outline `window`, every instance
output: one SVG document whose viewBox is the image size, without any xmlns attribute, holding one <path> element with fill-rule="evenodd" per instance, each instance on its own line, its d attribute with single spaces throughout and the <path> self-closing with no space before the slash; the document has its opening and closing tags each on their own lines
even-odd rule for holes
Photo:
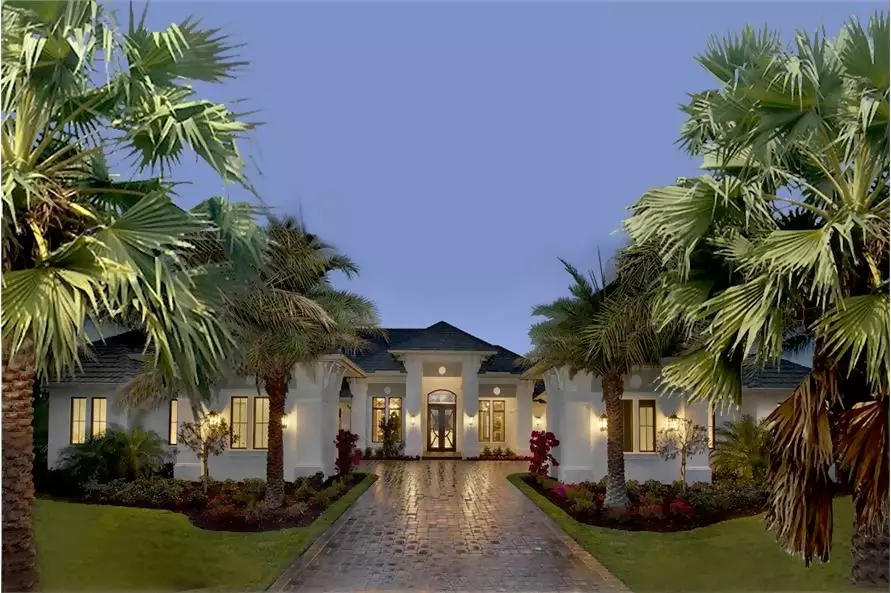
<svg viewBox="0 0 891 593">
<path fill-rule="evenodd" d="M 107 425 L 107 398 L 92 398 L 91 403 L 91 436 L 96 437 L 100 437 L 105 434 Z"/>
<path fill-rule="evenodd" d="M 232 397 L 230 405 L 230 449 L 246 449 L 248 440 L 248 397 Z"/>
<path fill-rule="evenodd" d="M 479 400 L 478 420 L 479 424 L 478 429 L 479 441 L 500 443 L 505 441 L 505 400 Z"/>
<path fill-rule="evenodd" d="M 478 438 L 480 442 L 491 442 L 491 402 L 487 400 L 480 400 L 478 415 L 479 415 Z"/>
<path fill-rule="evenodd" d="M 713 449 L 715 445 L 716 421 L 716 415 L 715 410 L 713 406 L 709 406 L 708 427 L 708 448 Z"/>
<path fill-rule="evenodd" d="M 655 400 L 639 400 L 639 452 L 654 452 L 656 448 L 655 411 Z"/>
<path fill-rule="evenodd" d="M 254 397 L 254 404 L 253 435 L 253 449 L 268 449 L 269 405 L 269 397 Z"/>
<path fill-rule="evenodd" d="M 505 441 L 505 400 L 494 400 L 492 403 L 493 410 L 492 415 L 492 440 L 499 443 Z"/>
<path fill-rule="evenodd" d="M 399 422 L 399 434 L 402 434 L 402 397 L 372 397 L 372 442 L 378 443 L 383 441 L 383 432 L 380 426 L 381 422 L 387 417 L 395 417 Z"/>
<path fill-rule="evenodd" d="M 401 436 L 403 434 L 402 429 L 402 397 L 390 397 L 388 400 L 389 417 L 395 417 L 399 421 L 397 434 Z"/>
<path fill-rule="evenodd" d="M 623 452 L 634 452 L 633 418 L 633 414 L 634 400 L 625 399 L 621 401 L 622 407 L 623 450 Z"/>
<path fill-rule="evenodd" d="M 171 399 L 169 406 L 168 443 L 171 445 L 177 445 L 178 416 L 178 399 Z"/>
<path fill-rule="evenodd" d="M 384 418 L 386 407 L 386 398 L 382 397 L 372 397 L 372 442 L 382 442 L 383 438 L 383 432 L 380 426 L 381 422 Z"/>
<path fill-rule="evenodd" d="M 70 436 L 70 444 L 76 444 L 84 443 L 86 439 L 86 398 L 79 397 L 71 398 L 71 413 Z"/>
</svg>

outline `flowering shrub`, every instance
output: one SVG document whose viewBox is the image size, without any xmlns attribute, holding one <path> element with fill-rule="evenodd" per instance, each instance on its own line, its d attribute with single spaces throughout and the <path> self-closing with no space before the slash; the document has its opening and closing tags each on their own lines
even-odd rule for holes
<svg viewBox="0 0 891 593">
<path fill-rule="evenodd" d="M 351 473 L 353 468 L 359 464 L 361 460 L 361 451 L 355 447 L 359 437 L 355 434 L 347 430 L 340 429 L 334 442 L 337 450 L 337 456 L 335 464 L 337 475 L 344 476 Z"/>
<path fill-rule="evenodd" d="M 734 518 L 754 515 L 763 511 L 767 495 L 765 491 L 754 485 L 750 486 L 700 483 L 689 486 L 684 492 L 680 483 L 665 484 L 651 480 L 640 484 L 630 479 L 627 483 L 627 490 L 631 504 L 628 508 L 604 508 L 605 486 L 603 481 L 565 484 L 543 475 L 530 474 L 526 479 L 527 483 L 579 521 L 596 525 L 627 530 L 672 531 L 686 530 L 707 525 Z"/>
<path fill-rule="evenodd" d="M 550 452 L 554 448 L 559 446 L 559 441 L 552 432 L 540 431 L 532 431 L 530 441 L 530 450 L 532 454 L 532 460 L 530 461 L 529 472 L 533 474 L 542 475 L 547 475 L 551 467 L 558 467 L 559 463 Z"/>
</svg>

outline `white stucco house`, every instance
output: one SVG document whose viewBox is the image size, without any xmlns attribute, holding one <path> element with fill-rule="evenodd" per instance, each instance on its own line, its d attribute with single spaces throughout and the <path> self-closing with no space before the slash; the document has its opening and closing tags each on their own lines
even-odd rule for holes
<svg viewBox="0 0 891 593">
<path fill-rule="evenodd" d="M 604 409 L 598 380 L 588 375 L 570 376 L 563 368 L 550 371 L 542 378 L 527 374 L 519 355 L 441 321 L 424 329 L 393 328 L 360 355 L 330 354 L 308 369 L 298 365 L 292 373 L 283 424 L 286 480 L 320 471 L 328 475 L 334 471 L 334 438 L 339 427 L 356 432 L 360 449 L 380 447 L 379 420 L 391 414 L 400 419 L 406 455 L 430 457 L 474 457 L 486 446 L 527 454 L 532 429 L 553 430 L 562 443 L 554 453 L 560 462 L 558 477 L 566 482 L 600 478 L 606 473 L 606 438 L 600 418 Z M 192 407 L 184 397 L 173 400 L 162 409 L 144 412 L 122 409 L 117 403 L 117 390 L 138 372 L 144 341 L 138 332 L 124 332 L 94 344 L 79 373 L 65 381 L 50 385 L 48 463 L 55 467 L 64 448 L 115 426 L 126 428 L 138 425 L 161 434 L 176 451 L 175 476 L 197 479 L 200 467 L 194 454 L 176 444 L 179 425 L 192 419 Z M 704 404 L 690 405 L 682 397 L 660 396 L 654 389 L 659 369 L 640 369 L 626 378 L 626 471 L 629 479 L 674 481 L 678 475 L 678 462 L 665 462 L 653 452 L 655 435 L 672 413 L 711 427 L 743 412 L 765 417 L 790 391 L 810 369 L 784 360 L 779 368 L 767 368 L 748 378 L 741 409 L 712 414 Z M 230 425 L 232 447 L 209 461 L 214 478 L 265 478 L 266 435 L 269 402 L 251 377 L 219 388 L 210 407 L 223 415 Z M 690 480 L 711 479 L 706 455 L 687 463 Z"/>
</svg>

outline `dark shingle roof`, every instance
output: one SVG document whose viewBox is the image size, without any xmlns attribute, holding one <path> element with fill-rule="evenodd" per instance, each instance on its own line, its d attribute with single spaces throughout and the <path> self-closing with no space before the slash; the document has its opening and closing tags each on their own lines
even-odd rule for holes
<svg viewBox="0 0 891 593">
<path fill-rule="evenodd" d="M 75 370 L 73 376 L 63 376 L 59 383 L 99 384 L 104 383 L 114 384 L 123 382 L 135 376 L 139 371 L 142 364 L 139 359 L 145 345 L 145 335 L 138 331 L 129 331 L 108 338 L 104 341 L 98 340 L 84 350 L 81 356 L 81 369 Z"/>
<path fill-rule="evenodd" d="M 387 338 L 374 338 L 370 340 L 372 344 L 371 348 L 362 353 L 351 357 L 356 364 L 366 372 L 389 371 L 405 372 L 404 365 L 388 351 L 495 351 L 495 355 L 483 362 L 480 372 L 508 372 L 514 374 L 521 374 L 523 370 L 517 363 L 518 355 L 505 348 L 488 343 L 444 321 L 441 321 L 427 328 L 396 328 L 386 329 Z"/>
<path fill-rule="evenodd" d="M 743 388 L 762 389 L 790 389 L 798 386 L 807 375 L 811 372 L 811 368 L 780 358 L 779 364 L 772 362 L 767 363 L 764 367 L 755 367 L 744 369 L 743 376 Z"/>
</svg>

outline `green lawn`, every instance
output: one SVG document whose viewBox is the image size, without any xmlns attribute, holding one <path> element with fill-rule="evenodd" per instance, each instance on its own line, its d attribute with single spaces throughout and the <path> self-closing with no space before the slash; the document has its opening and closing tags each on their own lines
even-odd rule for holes
<svg viewBox="0 0 891 593">
<path fill-rule="evenodd" d="M 541 508 L 562 528 L 635 592 L 794 591 L 844 591 L 853 589 L 849 582 L 851 563 L 850 549 L 853 509 L 850 499 L 837 499 L 835 503 L 835 528 L 833 536 L 833 556 L 830 563 L 805 568 L 803 561 L 785 554 L 766 530 L 761 516 L 733 520 L 687 532 L 669 533 L 635 532 L 607 529 L 579 523 L 523 482 L 517 473 L 508 479 Z"/>
<path fill-rule="evenodd" d="M 174 512 L 38 500 L 36 510 L 36 527 L 41 591 L 113 591 L 136 590 L 172 591 L 200 589 L 244 591 L 265 589 L 298 554 L 302 554 L 378 477 L 370 474 L 308 527 L 261 533 L 232 533 L 201 530 L 191 525 L 185 516 Z"/>
</svg>

